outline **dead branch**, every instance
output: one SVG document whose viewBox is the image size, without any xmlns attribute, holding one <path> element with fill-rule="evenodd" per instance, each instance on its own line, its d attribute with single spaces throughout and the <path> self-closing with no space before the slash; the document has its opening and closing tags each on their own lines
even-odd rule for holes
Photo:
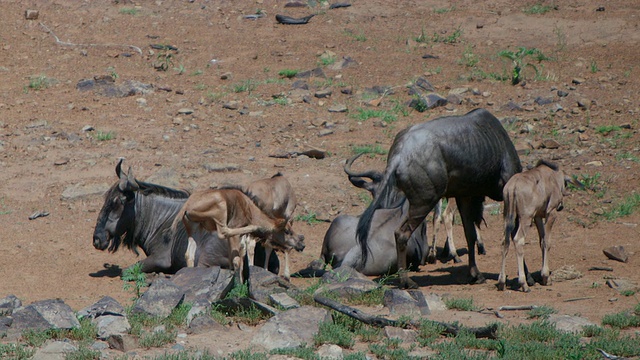
<svg viewBox="0 0 640 360">
<path fill-rule="evenodd" d="M 595 297 L 593 296 L 589 296 L 585 297 L 581 297 L 571 298 L 564 300 L 564 302 L 569 302 L 585 300 L 593 299 Z"/>
<path fill-rule="evenodd" d="M 132 45 L 120 44 L 76 44 L 74 43 L 61 41 L 47 26 L 40 22 L 40 25 L 44 31 L 53 36 L 56 42 L 57 43 L 64 46 L 69 46 L 92 47 L 122 47 L 129 48 L 133 50 L 142 55 L 142 52 L 140 48 Z"/>
<path fill-rule="evenodd" d="M 539 306 L 533 305 L 524 305 L 520 306 L 502 306 L 498 309 L 501 311 L 508 311 L 527 310 L 532 310 L 537 308 Z"/>
<path fill-rule="evenodd" d="M 392 320 L 382 317 L 374 316 L 361 311 L 357 309 L 340 303 L 336 301 L 317 294 L 313 296 L 316 302 L 360 321 L 371 326 L 378 327 L 382 327 L 389 326 L 416 329 L 420 327 L 421 321 L 427 321 L 441 326 L 443 329 L 441 335 L 456 335 L 463 330 L 470 332 L 477 338 L 484 338 L 497 339 L 497 324 L 493 324 L 488 326 L 476 328 L 468 328 L 441 322 L 424 319 L 420 321 L 414 321 L 412 320 L 408 322 Z"/>
</svg>

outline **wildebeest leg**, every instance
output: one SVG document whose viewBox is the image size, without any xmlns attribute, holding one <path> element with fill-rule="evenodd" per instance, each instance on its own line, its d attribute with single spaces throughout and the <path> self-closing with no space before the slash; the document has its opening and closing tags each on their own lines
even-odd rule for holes
<svg viewBox="0 0 640 360">
<path fill-rule="evenodd" d="M 541 274 L 542 278 L 541 285 L 551 285 L 550 273 L 548 263 L 548 254 L 551 247 L 550 237 L 550 233 L 553 225 L 556 219 L 556 214 L 555 210 L 548 215 L 545 223 L 543 224 L 542 218 L 536 217 L 535 219 L 536 227 L 537 227 L 540 239 L 540 244 L 542 252 L 542 267 Z"/>
<path fill-rule="evenodd" d="M 445 211 L 444 210 L 443 219 L 447 235 L 446 242 L 446 248 L 448 248 L 448 259 L 453 258 L 454 263 L 458 263 L 463 262 L 458 255 L 453 239 L 453 228 L 455 213 L 456 208 L 457 210 L 457 204 L 449 202 Z"/>
<path fill-rule="evenodd" d="M 187 265 L 187 267 L 194 267 L 195 265 L 195 257 L 197 246 L 196 242 L 192 237 L 188 237 L 188 244 L 187 249 L 185 253 L 185 258 Z"/>
<path fill-rule="evenodd" d="M 289 253 L 292 251 L 290 250 L 284 250 L 284 252 L 285 266 L 283 276 L 288 282 L 290 280 L 290 276 L 289 259 Z"/>
<path fill-rule="evenodd" d="M 420 225 L 427 215 L 437 203 L 438 198 L 432 199 L 417 199 L 416 203 L 421 205 L 414 205 L 410 203 L 408 212 L 408 216 L 399 228 L 394 232 L 396 244 L 398 267 L 398 271 L 400 276 L 400 286 L 403 288 L 417 288 L 417 284 L 409 278 L 407 271 L 407 246 L 409 239 L 412 234 Z"/>
<path fill-rule="evenodd" d="M 503 291 L 505 289 L 506 277 L 506 260 L 511 242 L 519 226 L 517 225 L 514 230 L 514 231 L 510 233 L 505 230 L 504 238 L 503 240 L 501 270 L 499 275 L 497 287 L 499 291 Z"/>
<path fill-rule="evenodd" d="M 220 230 L 224 235 L 225 236 L 231 236 L 242 235 L 258 231 L 259 230 L 263 229 L 262 227 L 255 225 L 248 225 L 248 226 L 237 228 L 229 228 L 225 226 L 225 228 Z"/>
<path fill-rule="evenodd" d="M 442 210 L 443 202 L 441 198 L 435 207 L 433 211 L 433 215 L 432 228 L 433 233 L 431 245 L 428 244 L 428 237 L 425 237 L 425 247 L 426 251 L 423 254 L 420 265 L 424 265 L 427 263 L 432 264 L 436 263 L 437 251 L 436 249 L 437 235 L 439 231 L 440 225 L 442 222 Z"/>
<path fill-rule="evenodd" d="M 232 264 L 234 272 L 234 277 L 237 284 L 243 284 L 243 272 L 244 256 L 241 243 L 242 241 L 239 236 L 228 236 L 229 246 L 229 260 L 230 264 Z"/>
<path fill-rule="evenodd" d="M 479 270 L 476 263 L 476 254 L 474 250 L 477 239 L 475 224 L 479 223 L 482 219 L 484 197 L 469 197 L 467 198 L 456 198 L 457 205 L 461 216 L 465 235 L 467 241 L 469 261 L 469 272 L 472 284 L 484 283 L 486 280 L 483 274 Z"/>
<path fill-rule="evenodd" d="M 484 245 L 484 243 L 481 237 L 480 230 L 480 228 L 478 224 L 476 224 L 475 227 L 477 239 L 477 250 L 478 254 L 482 255 L 486 255 L 486 251 Z"/>
<path fill-rule="evenodd" d="M 254 259 L 256 243 L 256 238 L 247 234 L 248 235 L 242 235 L 241 238 L 241 247 L 243 247 L 246 249 L 246 253 L 248 258 L 248 262 L 249 266 L 253 266 L 254 264 Z"/>
<path fill-rule="evenodd" d="M 527 229 L 530 223 L 530 219 L 524 219 L 526 220 L 520 219 L 518 229 L 514 237 L 514 245 L 516 252 L 518 268 L 518 282 L 521 288 L 525 292 L 529 292 L 530 290 L 528 282 L 526 280 L 526 275 L 529 269 L 525 269 L 524 256 L 524 247 Z"/>
</svg>

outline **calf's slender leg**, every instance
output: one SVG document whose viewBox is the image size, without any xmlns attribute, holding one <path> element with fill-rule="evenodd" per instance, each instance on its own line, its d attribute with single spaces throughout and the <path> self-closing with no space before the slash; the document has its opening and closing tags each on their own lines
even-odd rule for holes
<svg viewBox="0 0 640 360">
<path fill-rule="evenodd" d="M 524 247 L 526 235 L 527 228 L 526 224 L 530 224 L 530 221 L 520 221 L 520 224 L 516 233 L 514 237 L 514 245 L 516 252 L 518 268 L 518 281 L 521 288 L 524 292 L 529 292 L 530 290 L 529 286 L 526 280 L 526 272 L 524 262 Z"/>
<path fill-rule="evenodd" d="M 551 246 L 550 237 L 550 233 L 554 223 L 556 219 L 556 214 L 555 210 L 548 215 L 544 226 L 542 226 L 542 219 L 536 218 L 536 224 L 540 237 L 540 244 L 542 252 L 542 271 L 541 269 L 542 282 L 541 280 L 542 285 L 551 285 L 550 272 L 548 262 L 548 257 Z"/>
<path fill-rule="evenodd" d="M 503 291 L 505 289 L 506 279 L 506 260 L 511 242 L 514 235 L 513 233 L 508 233 L 505 228 L 505 235 L 503 240 L 502 253 L 502 258 L 500 275 L 499 275 L 497 287 L 499 291 Z M 517 231 L 517 228 L 513 231 Z"/>
</svg>

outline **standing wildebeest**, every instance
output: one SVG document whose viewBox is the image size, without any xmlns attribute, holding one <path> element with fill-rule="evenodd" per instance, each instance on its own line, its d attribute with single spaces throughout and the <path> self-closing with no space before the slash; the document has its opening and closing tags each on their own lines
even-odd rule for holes
<svg viewBox="0 0 640 360">
<path fill-rule="evenodd" d="M 280 172 L 270 178 L 254 181 L 245 188 L 232 186 L 228 187 L 224 187 L 221 189 L 235 189 L 240 190 L 252 195 L 255 202 L 261 210 L 271 218 L 282 218 L 286 220 L 287 224 L 284 231 L 277 232 L 271 237 L 266 238 L 264 244 L 266 254 L 265 257 L 265 263 L 269 263 L 271 254 L 275 250 L 283 252 L 285 257 L 284 278 L 288 280 L 290 278 L 289 257 L 290 250 L 303 251 L 305 247 L 304 240 L 304 236 L 296 234 L 292 228 L 293 216 L 297 202 L 292 186 L 289 182 Z M 189 246 L 188 249 L 187 259 L 192 259 L 195 246 Z M 250 247 L 256 244 L 252 242 L 247 245 Z M 193 265 L 188 260 L 189 266 Z"/>
<path fill-rule="evenodd" d="M 542 254 L 542 285 L 550 284 L 548 261 L 548 254 L 551 244 L 549 236 L 553 225 L 557 217 L 557 211 L 563 210 L 563 198 L 567 182 L 582 188 L 581 183 L 569 177 L 555 164 L 540 159 L 535 168 L 513 176 L 507 183 L 503 190 L 504 204 L 505 236 L 503 244 L 501 271 L 498 280 L 498 290 L 504 290 L 506 278 L 505 272 L 506 260 L 511 238 L 513 240 L 516 251 L 518 267 L 518 281 L 521 288 L 524 292 L 530 292 L 529 286 L 534 283 L 527 270 L 524 260 L 524 243 L 527 229 L 534 221 L 538 232 Z"/>
<path fill-rule="evenodd" d="M 484 282 L 484 277 L 477 267 L 475 257 L 476 233 L 474 224 L 479 225 L 482 220 L 483 203 L 486 196 L 501 202 L 503 185 L 516 173 L 521 172 L 522 168 L 516 151 L 507 133 L 497 118 L 484 109 L 476 109 L 464 115 L 443 117 L 409 127 L 398 133 L 390 149 L 386 168 L 379 193 L 360 218 L 357 230 L 357 238 L 360 245 L 364 266 L 368 255 L 368 240 L 374 212 L 399 190 L 403 192 L 409 203 L 409 211 L 395 233 L 399 269 L 406 269 L 406 255 L 408 239 L 442 197 L 455 197 L 462 220 L 468 247 L 469 267 L 472 282 Z M 405 272 L 400 272 L 400 279 L 402 287 L 418 287 Z"/>
<path fill-rule="evenodd" d="M 229 243 L 229 261 L 236 272 L 236 279 L 243 283 L 243 274 L 244 256 L 249 248 L 249 265 L 253 265 L 253 257 L 251 244 L 254 240 L 252 236 L 257 236 L 263 240 L 273 236 L 274 233 L 283 232 L 287 224 L 286 220 L 281 218 L 272 218 L 265 214 L 256 204 L 253 196 L 236 189 L 210 189 L 197 192 L 191 195 L 177 214 L 171 226 L 172 230 L 176 231 L 180 223 L 184 224 L 188 237 L 188 247 L 197 246 L 192 234 L 194 230 L 192 224 L 197 224 L 196 229 L 203 228 L 210 232 L 216 231 L 221 239 L 227 239 Z"/>
<path fill-rule="evenodd" d="M 397 271 L 397 254 L 393 233 L 401 223 L 403 216 L 408 210 L 408 204 L 401 192 L 397 192 L 398 196 L 385 206 L 390 208 L 377 210 L 372 221 L 369 243 L 369 260 L 360 270 L 363 274 L 372 276 L 381 275 Z M 321 260 L 335 268 L 341 266 L 357 267 L 361 260 L 361 253 L 356 240 L 356 229 L 359 217 L 350 215 L 340 215 L 333 220 L 324 237 L 321 254 Z M 436 259 L 435 247 L 436 235 L 434 230 L 433 243 L 429 246 L 426 235 L 426 224 L 423 220 L 419 229 L 412 233 L 408 243 L 407 260 L 410 270 L 417 270 L 418 266 L 425 263 L 427 252 L 433 257 L 428 261 L 434 263 Z M 355 186 L 367 190 L 375 197 L 384 173 L 374 170 L 356 172 L 351 167 L 354 161 L 363 154 L 359 154 L 345 161 L 344 170 L 350 182 Z M 453 258 L 456 262 L 460 261 L 455 248 L 452 235 L 453 213 L 457 208 L 453 199 L 444 211 L 444 215 L 440 215 L 441 201 L 437 204 L 434 216 L 434 228 L 437 221 L 445 221 L 448 235 L 445 248 L 449 249 L 448 258 Z M 483 253 L 482 244 L 478 243 L 479 253 Z"/>
<path fill-rule="evenodd" d="M 187 234 L 181 223 L 175 234 L 171 231 L 170 227 L 177 214 L 189 196 L 188 192 L 136 180 L 130 168 L 127 174 L 121 170 L 122 158 L 116 166 L 116 174 L 119 180 L 106 192 L 104 204 L 98 216 L 93 236 L 93 244 L 96 249 L 116 252 L 122 244 L 137 254 L 139 246 L 147 257 L 140 261 L 143 272 L 155 272 L 174 273 L 186 265 L 185 252 L 187 248 Z M 194 236 L 200 245 L 194 256 L 199 266 L 218 266 L 229 268 L 227 242 L 218 238 L 217 234 L 199 230 Z M 270 265 L 270 270 L 277 272 L 277 257 Z M 256 253 L 264 251 L 261 246 Z"/>
</svg>

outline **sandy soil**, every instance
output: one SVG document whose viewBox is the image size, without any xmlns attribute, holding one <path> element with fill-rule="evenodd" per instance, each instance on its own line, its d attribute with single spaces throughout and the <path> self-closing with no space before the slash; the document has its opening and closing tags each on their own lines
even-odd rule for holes
<svg viewBox="0 0 640 360">
<path fill-rule="evenodd" d="M 314 214 L 329 221 L 339 214 L 360 214 L 366 206 L 362 190 L 352 187 L 341 168 L 355 146 L 374 145 L 388 148 L 399 129 L 443 115 L 462 114 L 476 107 L 485 107 L 500 118 L 519 118 L 509 130 L 526 166 L 542 158 L 553 159 L 573 174 L 596 180 L 597 191 L 571 193 L 553 233 L 552 270 L 571 265 L 583 275 L 580 279 L 533 287 L 531 293 L 495 290 L 499 269 L 502 216 L 486 212 L 487 228 L 482 231 L 488 254 L 479 258 L 479 267 L 489 279 L 484 285 L 467 285 L 466 255 L 462 264 L 430 264 L 411 274 L 425 292 L 472 298 L 482 307 L 529 304 L 552 306 L 565 314 L 579 314 L 597 323 L 606 314 L 627 309 L 638 303 L 637 296 L 622 296 L 604 284 L 609 276 L 640 282 L 639 212 L 609 221 L 600 216 L 637 192 L 640 166 L 638 58 L 640 54 L 639 5 L 626 1 L 608 1 L 601 12 L 597 1 L 569 1 L 542 15 L 522 12 L 536 2 L 507 0 L 487 2 L 455 1 L 354 1 L 349 8 L 332 9 L 322 4 L 308 8 L 284 8 L 285 1 L 259 0 L 255 2 L 214 1 L 97 2 L 57 1 L 3 1 L 0 7 L 0 297 L 15 293 L 24 303 L 59 297 L 77 311 L 107 294 L 128 305 L 131 294 L 123 290 L 118 270 L 136 262 L 135 254 L 124 250 L 111 254 L 93 249 L 92 233 L 103 198 L 99 193 L 68 201 L 61 196 L 71 186 L 108 186 L 116 180 L 114 169 L 118 157 L 124 157 L 139 179 L 171 179 L 166 185 L 194 190 L 222 183 L 243 183 L 282 171 L 293 184 L 300 202 L 295 215 Z M 445 97 L 451 89 L 476 88 L 479 94 L 464 93 L 465 101 L 424 112 L 399 112 L 411 98 L 405 86 L 423 75 Z M 541 61 L 537 79 L 529 66 L 525 87 L 483 76 L 490 73 L 509 74 L 513 65 L 497 54 L 520 46 L 539 49 L 553 60 Z M 321 66 L 327 77 L 307 80 L 312 92 L 329 87 L 333 95 L 305 103 L 273 104 L 274 97 L 289 96 L 294 81 L 277 75 L 282 69 L 308 70 Z M 105 75 L 114 75 L 116 86 L 131 80 L 153 85 L 152 93 L 123 97 L 109 97 L 75 88 L 79 81 Z M 294 272 L 318 257 L 328 222 L 311 225 L 298 221 L 297 229 L 306 235 L 307 250 L 292 257 Z M 377 85 L 391 88 L 377 108 L 397 115 L 397 121 L 383 125 L 379 119 L 358 120 L 358 109 L 373 108 L 368 90 Z M 300 157 L 282 160 L 268 155 L 289 151 L 303 151 L 315 147 L 325 149 L 331 156 L 321 160 Z M 626 264 L 606 259 L 601 250 L 610 245 L 623 245 L 631 256 Z M 318 55 L 331 51 L 338 60 L 348 56 L 356 62 L 342 70 L 323 65 Z M 298 17 L 318 13 L 307 25 L 287 26 L 275 23 L 275 13 Z M 536 238 L 530 237 L 525 251 L 531 267 L 536 269 L 541 260 Z M 356 167 L 384 169 L 385 155 L 367 157 Z M 237 164 L 239 171 L 207 172 L 203 164 Z M 414 41 L 419 36 L 450 38 L 458 31 L 460 35 L 454 43 Z M 168 71 L 157 71 L 153 66 L 171 54 Z M 517 276 L 513 250 L 508 262 L 508 278 Z M 228 101 L 236 101 L 247 113 L 222 108 Z M 558 149 L 539 148 L 540 141 L 556 140 Z M 341 104 L 348 106 L 348 113 L 331 113 L 328 108 Z M 40 11 L 37 20 L 24 19 L 27 8 Z M 174 45 L 178 51 L 152 49 L 151 44 Z M 242 17 L 259 11 L 267 15 L 255 21 Z M 553 98 L 551 105 L 536 105 L 537 97 Z M 459 248 L 464 248 L 460 226 L 455 227 Z M 604 135 L 601 126 L 625 126 Z M 39 210 L 50 214 L 30 221 L 28 217 Z M 589 271 L 594 266 L 612 267 L 613 272 Z M 114 134 L 111 140 L 98 140 L 97 132 Z M 524 107 L 519 111 L 507 109 L 509 101 Z M 49 86 L 36 89 L 40 75 Z M 509 314 L 506 321 L 517 321 L 522 314 Z M 179 114 L 184 107 L 194 110 L 192 114 Z M 567 91 L 568 97 L 558 97 L 557 90 Z M 251 91 L 237 91 L 249 83 Z M 303 287 L 309 280 L 295 280 Z M 553 113 L 559 103 L 564 110 Z M 438 59 L 423 59 L 427 53 Z"/>
</svg>

